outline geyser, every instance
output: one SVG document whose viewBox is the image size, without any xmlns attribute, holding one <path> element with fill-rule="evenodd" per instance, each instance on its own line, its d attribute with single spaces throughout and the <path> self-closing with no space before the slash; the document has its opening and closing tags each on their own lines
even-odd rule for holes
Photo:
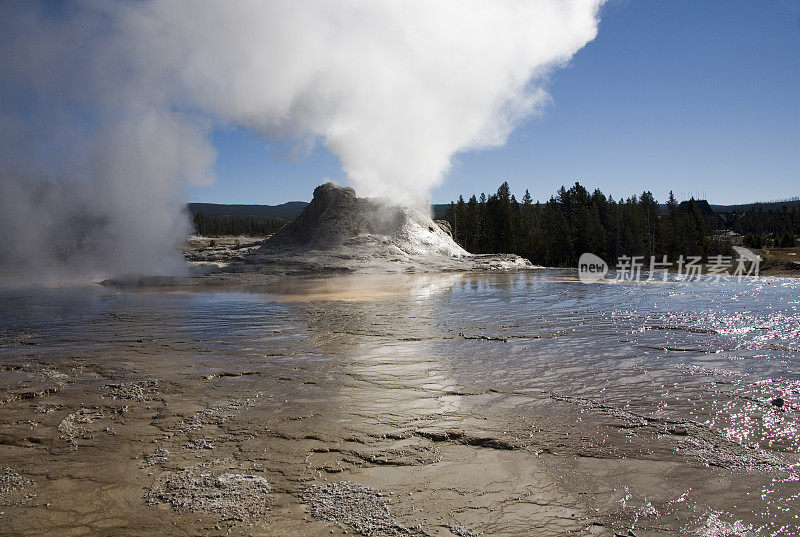
<svg viewBox="0 0 800 537">
<path fill-rule="evenodd" d="M 356 246 L 364 250 L 371 245 L 377 247 L 390 246 L 408 255 L 433 255 L 457 258 L 470 255 L 459 246 L 445 230 L 425 213 L 414 208 L 393 205 L 387 200 L 356 197 L 355 190 L 329 182 L 316 188 L 312 201 L 295 220 L 282 228 L 265 242 L 262 251 L 296 250 L 334 250 Z"/>
<path fill-rule="evenodd" d="M 364 195 L 416 203 L 443 179 L 454 153 L 501 145 L 514 127 L 548 100 L 544 87 L 551 70 L 565 63 L 596 35 L 599 0 L 440 0 L 376 1 L 321 0 L 313 2 L 244 0 L 223 2 L 176 0 L 56 3 L 14 0 L 0 3 L 0 231 L 7 258 L 35 269 L 61 264 L 50 244 L 51 229 L 78 234 L 73 222 L 84 211 L 102 225 L 93 230 L 93 244 L 105 244 L 102 255 L 87 247 L 80 267 L 118 273 L 148 272 L 161 265 L 188 231 L 181 211 L 183 187 L 211 181 L 215 151 L 208 137 L 215 127 L 240 125 L 272 140 L 296 140 L 301 148 L 321 144 L 339 157 L 348 181 Z M 29 186 L 43 176 L 65 185 L 71 196 L 37 196 Z"/>
</svg>

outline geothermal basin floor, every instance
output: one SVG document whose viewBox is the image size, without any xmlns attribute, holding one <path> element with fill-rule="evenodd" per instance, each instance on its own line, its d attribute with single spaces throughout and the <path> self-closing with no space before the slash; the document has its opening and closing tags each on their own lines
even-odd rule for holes
<svg viewBox="0 0 800 537">
<path fill-rule="evenodd" d="M 0 394 L 0 534 L 9 535 L 637 535 L 789 535 L 797 529 L 798 471 L 796 332 L 791 331 L 793 283 L 774 288 L 750 282 L 732 288 L 579 284 L 569 272 L 551 270 L 510 274 L 441 274 L 289 280 L 257 292 L 139 292 L 94 286 L 6 292 L 0 297 L 2 372 Z M 784 406 L 771 404 L 780 393 Z"/>
</svg>

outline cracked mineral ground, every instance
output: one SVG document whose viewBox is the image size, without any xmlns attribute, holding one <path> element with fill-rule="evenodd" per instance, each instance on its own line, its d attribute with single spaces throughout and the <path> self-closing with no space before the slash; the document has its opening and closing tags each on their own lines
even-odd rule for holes
<svg viewBox="0 0 800 537">
<path fill-rule="evenodd" d="M 772 278 L 732 282 L 580 284 L 569 271 L 541 270 L 499 274 L 350 275 L 323 279 L 289 278 L 251 290 L 122 290 L 99 286 L 3 291 L 0 300 L 0 535 L 213 535 L 328 536 L 332 534 L 449 536 L 672 535 L 727 536 L 800 535 L 800 423 L 800 281 Z"/>
</svg>

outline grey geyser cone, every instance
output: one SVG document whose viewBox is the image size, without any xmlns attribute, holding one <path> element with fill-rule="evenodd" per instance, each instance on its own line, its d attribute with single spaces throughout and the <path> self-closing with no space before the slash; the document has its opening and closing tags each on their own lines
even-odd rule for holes
<svg viewBox="0 0 800 537">
<path fill-rule="evenodd" d="M 377 248 L 393 246 L 409 254 L 434 254 L 458 257 L 469 254 L 454 242 L 451 236 L 425 214 L 413 209 L 392 206 L 380 200 L 368 198 L 358 198 L 353 188 L 343 187 L 330 182 L 316 188 L 311 202 L 294 221 L 283 227 L 264 243 L 262 251 L 296 249 L 336 250 L 356 246 L 362 251 L 368 249 L 370 244 Z"/>
<path fill-rule="evenodd" d="M 365 233 L 376 233 L 374 222 L 383 220 L 377 218 L 379 206 L 371 200 L 357 198 L 354 189 L 328 182 L 316 188 L 311 202 L 296 219 L 279 230 L 267 241 L 267 245 L 278 246 L 335 246 L 341 244 L 343 240 Z M 383 229 L 384 234 L 391 230 Z"/>
</svg>

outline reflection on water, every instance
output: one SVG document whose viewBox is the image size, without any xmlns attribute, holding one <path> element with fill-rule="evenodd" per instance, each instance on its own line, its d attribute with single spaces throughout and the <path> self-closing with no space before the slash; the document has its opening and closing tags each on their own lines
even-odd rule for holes
<svg viewBox="0 0 800 537">
<path fill-rule="evenodd" d="M 580 284 L 566 270 L 516 274 L 359 276 L 284 281 L 255 293 L 118 293 L 100 287 L 8 293 L 0 301 L 2 328 L 0 354 L 8 361 L 19 360 L 26 348 L 42 355 L 69 352 L 100 355 L 126 346 L 157 358 L 159 348 L 195 353 L 215 368 L 229 359 L 304 369 L 334 380 L 336 393 L 323 401 L 293 400 L 299 411 L 323 414 L 340 428 L 426 427 L 472 431 L 540 454 L 564 488 L 586 486 L 587 479 L 603 484 L 587 491 L 590 507 L 609 517 L 625 518 L 637 527 L 722 535 L 734 528 L 765 535 L 797 534 L 800 440 L 800 281 L 771 279 L 685 284 Z"/>
<path fill-rule="evenodd" d="M 288 280 L 271 284 L 261 290 L 279 301 L 286 302 L 343 301 L 362 301 L 401 296 L 420 300 L 432 297 L 440 292 L 447 290 L 463 277 L 459 274 L 446 273 L 444 274 L 422 274 L 390 275 L 372 274 L 339 276 L 335 278 L 311 278 Z"/>
</svg>

